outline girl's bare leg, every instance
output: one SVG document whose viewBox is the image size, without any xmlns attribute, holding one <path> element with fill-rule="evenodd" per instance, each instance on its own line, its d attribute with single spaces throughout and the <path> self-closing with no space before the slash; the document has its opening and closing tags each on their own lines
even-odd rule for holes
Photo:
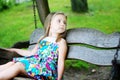
<svg viewBox="0 0 120 80">
<path fill-rule="evenodd" d="M 16 63 L 7 69 L 1 72 L 0 73 L 0 80 L 9 80 L 13 78 L 19 74 L 21 73 L 26 74 L 25 70 L 24 69 L 24 65 L 22 63 L 18 62 Z"/>
<path fill-rule="evenodd" d="M 8 63 L 1 65 L 0 66 L 0 72 L 6 69 L 15 64 L 14 62 L 8 62 Z"/>
</svg>

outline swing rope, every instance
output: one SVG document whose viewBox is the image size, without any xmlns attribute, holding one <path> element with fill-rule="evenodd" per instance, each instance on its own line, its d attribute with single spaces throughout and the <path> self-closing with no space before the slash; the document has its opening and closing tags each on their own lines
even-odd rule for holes
<svg viewBox="0 0 120 80">
<path fill-rule="evenodd" d="M 114 60 L 117 60 L 119 55 L 118 56 L 118 52 L 120 47 L 120 37 L 119 39 L 119 44 L 118 44 L 116 52 L 114 56 Z"/>
<path fill-rule="evenodd" d="M 37 29 L 37 25 L 36 12 L 36 0 L 32 0 L 33 2 L 33 11 L 34 17 L 35 29 Z"/>
<path fill-rule="evenodd" d="M 114 59 L 112 61 L 112 67 L 110 76 L 109 80 L 120 80 L 120 60 L 118 58 L 119 54 L 118 53 L 120 49 L 120 37 L 119 39 L 119 43 L 117 47 L 116 53 L 114 55 Z"/>
</svg>

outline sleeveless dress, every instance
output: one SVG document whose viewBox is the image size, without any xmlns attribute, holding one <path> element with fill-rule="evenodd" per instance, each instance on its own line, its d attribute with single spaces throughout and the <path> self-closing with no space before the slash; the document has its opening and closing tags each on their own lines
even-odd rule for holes
<svg viewBox="0 0 120 80">
<path fill-rule="evenodd" d="M 15 62 L 19 62 L 23 63 L 24 66 L 25 64 L 25 71 L 27 72 L 28 76 L 32 77 L 36 80 L 57 80 L 58 75 L 57 70 L 58 53 L 58 44 L 56 42 L 56 38 L 47 37 L 45 38 L 44 39 L 40 41 L 37 52 L 36 54 L 31 56 L 18 58 L 13 58 L 14 63 Z"/>
</svg>

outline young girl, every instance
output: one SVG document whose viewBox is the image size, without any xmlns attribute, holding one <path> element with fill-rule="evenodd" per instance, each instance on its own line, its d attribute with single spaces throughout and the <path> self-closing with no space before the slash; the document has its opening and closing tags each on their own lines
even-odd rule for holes
<svg viewBox="0 0 120 80">
<path fill-rule="evenodd" d="M 12 62 L 9 62 L 5 64 L 0 66 L 0 80 L 9 80 L 13 78 L 19 74 L 22 74 L 27 75 L 35 79 L 36 80 L 61 80 L 63 75 L 64 69 L 64 63 L 67 51 L 67 46 L 66 41 L 62 38 L 64 33 L 65 33 L 66 29 L 67 21 L 66 23 L 67 17 L 63 14 L 65 13 L 50 13 L 47 17 L 44 24 L 45 31 L 45 35 L 41 38 L 40 39 L 33 50 L 31 51 L 24 50 L 12 48 L 13 49 L 7 49 L 7 50 L 18 53 L 19 54 L 25 57 L 18 58 L 14 58 Z"/>
</svg>

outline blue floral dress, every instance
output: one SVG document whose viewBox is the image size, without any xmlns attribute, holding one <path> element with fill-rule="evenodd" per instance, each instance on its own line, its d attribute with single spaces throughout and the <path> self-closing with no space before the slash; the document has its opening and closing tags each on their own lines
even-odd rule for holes
<svg viewBox="0 0 120 80">
<path fill-rule="evenodd" d="M 13 59 L 14 62 L 20 62 L 24 64 L 25 65 L 25 69 L 27 73 L 30 77 L 32 77 L 37 80 L 57 80 L 58 72 L 57 74 L 57 69 L 58 53 L 58 45 L 55 41 L 57 40 L 52 38 L 52 39 L 49 37 L 47 37 L 45 38 L 44 39 L 40 41 L 38 49 L 36 54 L 28 57 L 16 58 Z"/>
</svg>

